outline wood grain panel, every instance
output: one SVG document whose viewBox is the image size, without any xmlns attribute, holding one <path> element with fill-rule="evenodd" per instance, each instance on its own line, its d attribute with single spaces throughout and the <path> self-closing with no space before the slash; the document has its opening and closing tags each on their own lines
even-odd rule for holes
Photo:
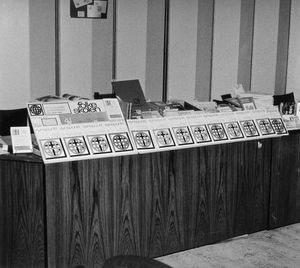
<svg viewBox="0 0 300 268">
<path fill-rule="evenodd" d="M 45 243 L 45 213 L 43 169 L 43 165 L 39 163 L 5 160 L 1 159 L 0 162 L 1 167 L 0 172 L 0 207 L 1 211 L 0 222 L 0 267 L 45 267 L 46 250 Z"/>
<path fill-rule="evenodd" d="M 266 139 L 264 140 L 256 141 L 245 143 L 244 155 L 248 164 L 246 170 L 247 185 L 248 185 L 246 194 L 247 198 L 246 207 L 246 222 L 248 233 L 252 233 L 269 228 L 268 227 L 269 200 L 270 188 L 270 181 L 271 179 L 270 175 L 272 156 L 272 139 Z"/>
<path fill-rule="evenodd" d="M 113 239 L 114 233 L 114 221 L 112 216 L 113 212 L 118 213 L 118 209 L 114 205 L 112 201 L 119 193 L 115 188 L 114 169 L 120 168 L 119 158 L 113 159 L 106 159 L 102 161 L 93 160 L 58 164 L 46 166 L 47 198 L 47 212 L 49 224 L 48 233 L 48 245 L 49 267 L 72 267 L 80 264 L 92 267 L 102 264 L 106 254 L 110 256 L 116 246 Z"/>
<path fill-rule="evenodd" d="M 209 182 L 206 184 L 210 186 L 209 195 L 210 199 L 209 201 L 210 233 L 209 242 L 214 242 L 240 235 L 257 231 L 262 229 L 267 228 L 268 220 L 266 216 L 268 212 L 269 175 L 270 159 L 270 142 L 265 140 L 260 150 L 256 141 L 231 144 L 226 144 L 214 147 L 208 147 L 206 148 L 209 161 L 207 171 Z"/>
<path fill-rule="evenodd" d="M 270 212 L 270 228 L 274 228 L 298 222 L 300 221 L 300 149 L 300 133 L 294 134 L 273 140 L 273 148 L 272 155 L 273 155 L 271 179 Z"/>
<path fill-rule="evenodd" d="M 48 253 L 50 266 L 71 267 L 81 264 L 90 267 L 100 265 L 108 258 L 114 255 L 130 254 L 155 257 L 214 242 L 267 227 L 267 212 L 270 154 L 269 142 L 265 140 L 260 150 L 256 140 L 251 142 L 230 144 L 149 154 L 48 165 L 46 167 L 47 207 L 48 223 Z"/>
<path fill-rule="evenodd" d="M 236 236 L 261 230 L 271 227 L 276 227 L 300 221 L 300 178 L 299 173 L 300 151 L 300 134 L 295 134 L 282 138 L 268 139 L 140 155 L 46 165 L 29 158 L 27 162 L 22 158 L 7 156 L 0 157 L 0 240 L 0 267 L 44 267 L 46 260 L 48 267 L 73 267 L 77 265 L 83 265 L 87 267 L 100 267 L 107 258 L 115 255 L 130 254 L 153 257 L 159 256 L 219 241 Z"/>
<path fill-rule="evenodd" d="M 164 174 L 167 174 L 170 152 L 165 153 L 157 153 L 141 156 L 140 168 L 139 179 L 138 183 L 140 184 L 140 197 L 141 209 L 140 213 L 141 221 L 141 247 L 142 251 L 141 254 L 145 256 L 157 256 L 162 254 L 168 245 L 165 241 L 167 228 L 165 228 L 167 220 L 165 216 L 167 207 L 166 186 Z"/>
</svg>

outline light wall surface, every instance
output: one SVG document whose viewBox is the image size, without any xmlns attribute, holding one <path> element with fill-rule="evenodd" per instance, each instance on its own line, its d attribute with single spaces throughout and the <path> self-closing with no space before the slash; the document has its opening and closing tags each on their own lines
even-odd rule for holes
<svg viewBox="0 0 300 268">
<path fill-rule="evenodd" d="M 30 99 L 30 71 L 29 58 L 30 54 L 29 39 L 29 9 L 28 0 L 20 0 L 18 1 L 1 1 L 0 4 L 0 79 L 0 90 L 1 94 L 0 101 L 0 105 L 1 109 L 8 109 L 24 107 L 26 102 Z"/>
<path fill-rule="evenodd" d="M 184 1 L 178 0 L 171 0 L 170 5 L 169 39 L 169 47 L 168 78 L 168 99 L 193 99 L 195 94 L 196 65 L 197 43 L 197 24 L 198 0 L 188 0 Z"/>
<path fill-rule="evenodd" d="M 300 44 L 300 31 L 299 33 L 300 25 L 300 1 L 293 0 L 291 8 L 291 26 L 290 35 L 288 64 L 287 83 L 287 92 L 294 92 L 298 100 L 300 100 Z"/>
<path fill-rule="evenodd" d="M 300 79 L 298 73 L 300 66 L 300 35 L 298 30 L 300 26 L 300 3 L 296 0 L 258 0 L 249 2 L 245 0 L 189 0 L 185 1 L 170 0 L 169 18 L 168 69 L 166 78 L 169 99 L 190 99 L 195 97 L 199 99 L 220 98 L 221 94 L 227 93 L 238 81 L 238 74 L 246 74 L 250 92 L 275 93 L 275 76 L 280 89 L 277 93 L 292 92 L 300 99 Z M 109 0 L 108 20 L 72 19 L 69 14 L 69 1 L 60 1 L 59 24 L 60 30 L 59 65 L 55 67 L 55 40 L 54 1 L 42 0 L 2 0 L 0 4 L 0 58 L 0 88 L 1 92 L 0 105 L 5 109 L 23 106 L 33 98 L 48 94 L 55 94 L 55 90 L 59 90 L 61 94 L 70 93 L 91 98 L 94 92 L 107 93 L 111 91 L 111 81 L 113 69 L 113 1 Z M 155 9 L 162 3 L 152 0 L 116 0 L 116 76 L 117 80 L 139 79 L 146 95 L 157 100 L 162 96 L 162 73 L 155 82 L 155 75 L 162 72 L 162 61 L 164 44 L 163 35 L 164 12 L 155 13 Z M 245 29 L 253 29 L 253 39 L 247 39 L 241 35 L 241 21 Z M 203 13 L 198 7 L 207 8 L 209 16 L 207 25 L 200 17 Z M 284 44 L 278 45 L 281 36 L 288 38 L 286 52 Z M 283 24 L 280 19 L 287 11 L 291 16 L 290 20 L 285 20 Z M 286 58 L 287 68 L 277 60 Z M 240 65 L 240 58 L 245 58 L 246 65 Z M 252 5 L 253 10 L 247 8 L 246 4 Z M 205 37 L 212 41 L 203 43 Z M 59 77 L 54 71 L 59 67 Z M 55 88 L 58 81 L 60 88 Z"/>
<path fill-rule="evenodd" d="M 67 93 L 90 98 L 93 97 L 94 92 L 107 93 L 111 92 L 112 69 L 113 41 L 113 2 L 109 0 L 107 19 L 92 19 L 70 18 L 70 1 L 60 1 L 60 91 L 61 95 Z"/>
<path fill-rule="evenodd" d="M 183 99 L 187 100 L 196 98 L 202 101 L 212 99 L 219 99 L 222 94 L 229 93 L 239 83 L 245 82 L 244 87 L 248 91 L 271 94 L 282 94 L 286 91 L 285 87 L 287 83 L 287 90 L 292 86 L 296 96 L 300 89 L 297 85 L 297 67 L 300 63 L 298 47 L 299 39 L 297 32 L 299 20 L 297 15 L 297 8 L 299 4 L 296 0 L 292 0 L 292 16 L 290 26 L 288 18 L 280 21 L 279 18 L 285 18 L 290 6 L 290 0 L 217 0 L 211 1 L 205 0 L 193 1 L 170 0 L 169 13 L 168 50 L 167 55 L 168 59 L 167 82 L 167 93 L 168 99 Z M 146 64 L 153 55 L 144 52 L 152 45 L 148 43 L 150 32 L 148 27 L 150 19 L 145 20 L 146 8 L 145 0 L 139 4 L 134 5 L 140 15 L 133 14 L 134 3 L 128 4 L 129 0 L 118 1 L 117 28 L 117 79 L 139 79 L 144 89 L 144 80 L 149 74 L 149 68 L 145 70 L 145 54 Z M 136 47 L 137 38 L 133 32 L 137 34 L 141 40 L 135 54 L 127 48 L 131 46 Z M 290 31 L 290 51 L 287 50 L 288 41 L 282 42 L 281 38 L 287 38 Z M 156 86 L 155 96 L 162 96 Z M 133 35 L 135 39 L 131 45 L 130 41 Z M 160 30 L 165 25 L 157 26 Z M 288 73 L 285 69 L 288 64 Z M 147 87 L 152 89 L 148 82 Z M 149 6 L 152 1 L 148 0 Z M 289 55 L 288 60 L 285 55 Z"/>
<path fill-rule="evenodd" d="M 117 9 L 116 42 L 117 46 L 116 51 L 116 80 L 124 80 L 139 79 L 142 88 L 145 89 L 146 58 L 147 22 L 148 0 L 119 0 L 117 3 Z"/>
<path fill-rule="evenodd" d="M 276 62 L 277 50 L 278 29 L 279 13 L 279 0 L 256 0 L 255 12 L 254 31 L 253 51 L 252 74 L 251 91 L 265 93 L 273 94 L 275 87 Z"/>
<path fill-rule="evenodd" d="M 68 93 L 81 96 L 88 97 L 91 95 L 92 87 L 92 66 L 91 62 L 92 56 L 92 20 L 88 19 L 84 19 L 70 18 L 69 11 L 70 13 L 70 5 L 69 1 L 60 1 L 60 88 L 61 94 Z"/>
<path fill-rule="evenodd" d="M 211 95 L 212 99 L 219 99 L 222 94 L 228 93 L 228 90 L 232 88 L 237 83 L 238 67 L 239 39 L 239 32 L 241 1 L 239 0 L 215 0 L 213 44 L 212 76 Z"/>
<path fill-rule="evenodd" d="M 55 1 L 43 0 L 29 0 L 29 21 L 30 53 L 30 68 L 29 66 L 30 74 L 30 98 L 31 100 L 50 94 L 54 95 L 55 93 L 56 80 L 55 59 Z"/>
</svg>

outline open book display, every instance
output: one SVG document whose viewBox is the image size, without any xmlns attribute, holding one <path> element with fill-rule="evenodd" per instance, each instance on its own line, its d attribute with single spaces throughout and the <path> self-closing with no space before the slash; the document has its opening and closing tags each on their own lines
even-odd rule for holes
<svg viewBox="0 0 300 268">
<path fill-rule="evenodd" d="M 103 100 L 83 100 L 71 102 L 67 101 L 63 102 L 34 102 L 28 104 L 28 112 L 40 151 L 44 162 L 49 163 L 88 159 L 134 153 L 132 142 L 117 99 L 105 99 Z"/>
<path fill-rule="evenodd" d="M 138 152 L 143 153 L 154 151 L 172 150 L 182 148 L 204 146 L 223 143 L 229 143 L 254 139 L 259 139 L 279 136 L 288 134 L 281 117 L 276 107 L 273 109 L 235 112 L 219 113 L 210 113 L 206 114 L 195 112 L 189 115 L 159 118 L 135 120 L 127 120 L 128 126 Z"/>
<path fill-rule="evenodd" d="M 100 99 L 69 102 L 56 102 L 44 103 L 36 102 L 28 104 L 28 111 L 44 163 L 50 163 L 108 157 L 120 155 L 172 150 L 183 148 L 203 146 L 232 142 L 288 135 L 287 131 L 277 108 L 261 110 L 220 113 L 212 113 L 204 114 L 200 112 L 180 116 L 170 117 L 128 120 L 124 119 L 117 99 Z"/>
</svg>

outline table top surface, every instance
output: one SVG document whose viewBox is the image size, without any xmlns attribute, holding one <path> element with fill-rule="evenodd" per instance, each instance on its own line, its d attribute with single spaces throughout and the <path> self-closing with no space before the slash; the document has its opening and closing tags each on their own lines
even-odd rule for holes
<svg viewBox="0 0 300 268">
<path fill-rule="evenodd" d="M 33 153 L 23 153 L 13 154 L 11 148 L 11 137 L 9 136 L 1 136 L 2 139 L 8 144 L 9 148 L 9 153 L 7 154 L 0 154 L 0 160 L 17 161 L 33 162 L 38 163 L 43 163 L 41 156 L 36 155 Z"/>
</svg>

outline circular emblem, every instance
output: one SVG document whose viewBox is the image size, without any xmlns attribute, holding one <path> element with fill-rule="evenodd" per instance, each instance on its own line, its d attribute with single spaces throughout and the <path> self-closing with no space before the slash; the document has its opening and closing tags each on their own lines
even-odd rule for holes
<svg viewBox="0 0 300 268">
<path fill-rule="evenodd" d="M 277 133 L 285 133 L 285 129 L 281 120 L 279 119 L 272 119 L 271 122 L 274 128 Z"/>
<path fill-rule="evenodd" d="M 242 134 L 241 133 L 239 126 L 236 124 L 230 123 L 229 125 L 228 123 L 227 129 L 231 137 L 238 137 Z"/>
<path fill-rule="evenodd" d="M 68 146 L 70 151 L 74 154 L 81 154 L 85 152 L 86 151 L 86 147 L 84 142 L 80 139 L 76 139 L 76 138 L 74 139 L 70 139 L 68 142 Z"/>
<path fill-rule="evenodd" d="M 94 137 L 91 139 L 91 143 L 92 147 L 95 151 L 102 152 L 107 150 L 108 148 L 107 140 L 105 138 L 101 137 Z"/>
<path fill-rule="evenodd" d="M 148 134 L 144 133 L 145 132 L 140 132 L 135 135 L 136 143 L 141 147 L 147 148 L 148 147 L 151 145 L 151 140 Z"/>
<path fill-rule="evenodd" d="M 166 145 L 170 145 L 172 144 L 172 140 L 170 135 L 168 131 L 162 130 L 160 131 L 158 131 L 157 134 L 158 142 L 161 144 Z"/>
<path fill-rule="evenodd" d="M 30 113 L 32 116 L 36 116 L 43 115 L 43 113 L 42 106 L 39 104 L 34 104 L 30 105 L 29 109 Z"/>
<path fill-rule="evenodd" d="M 129 148 L 129 142 L 127 137 L 121 134 L 120 134 L 113 136 L 113 142 L 116 148 L 120 150 L 125 150 Z"/>
<path fill-rule="evenodd" d="M 217 139 L 223 139 L 225 136 L 225 134 L 222 127 L 219 125 L 212 125 L 211 130 L 213 136 Z"/>
<path fill-rule="evenodd" d="M 62 153 L 62 149 L 60 143 L 58 143 L 58 142 L 54 140 L 55 141 L 48 141 L 44 143 L 44 149 L 46 154 L 52 157 L 56 156 L 60 156 Z"/>
<path fill-rule="evenodd" d="M 269 121 L 267 120 L 260 120 L 259 122 L 259 126 L 262 132 L 265 133 L 272 133 L 273 131 L 272 127 Z"/>
<path fill-rule="evenodd" d="M 197 140 L 201 141 L 205 141 L 209 139 L 209 137 L 206 129 L 204 128 L 206 127 L 200 126 L 198 128 L 197 126 L 194 130 L 194 133 Z"/>
<path fill-rule="evenodd" d="M 183 143 L 187 143 L 191 141 L 191 138 L 189 132 L 185 129 L 179 128 L 181 129 L 177 129 L 176 132 L 176 136 L 179 142 Z"/>
<path fill-rule="evenodd" d="M 249 121 L 247 121 L 243 123 L 243 129 L 244 129 L 246 134 L 249 136 L 257 135 L 257 131 L 255 126 L 253 122 Z"/>
</svg>

